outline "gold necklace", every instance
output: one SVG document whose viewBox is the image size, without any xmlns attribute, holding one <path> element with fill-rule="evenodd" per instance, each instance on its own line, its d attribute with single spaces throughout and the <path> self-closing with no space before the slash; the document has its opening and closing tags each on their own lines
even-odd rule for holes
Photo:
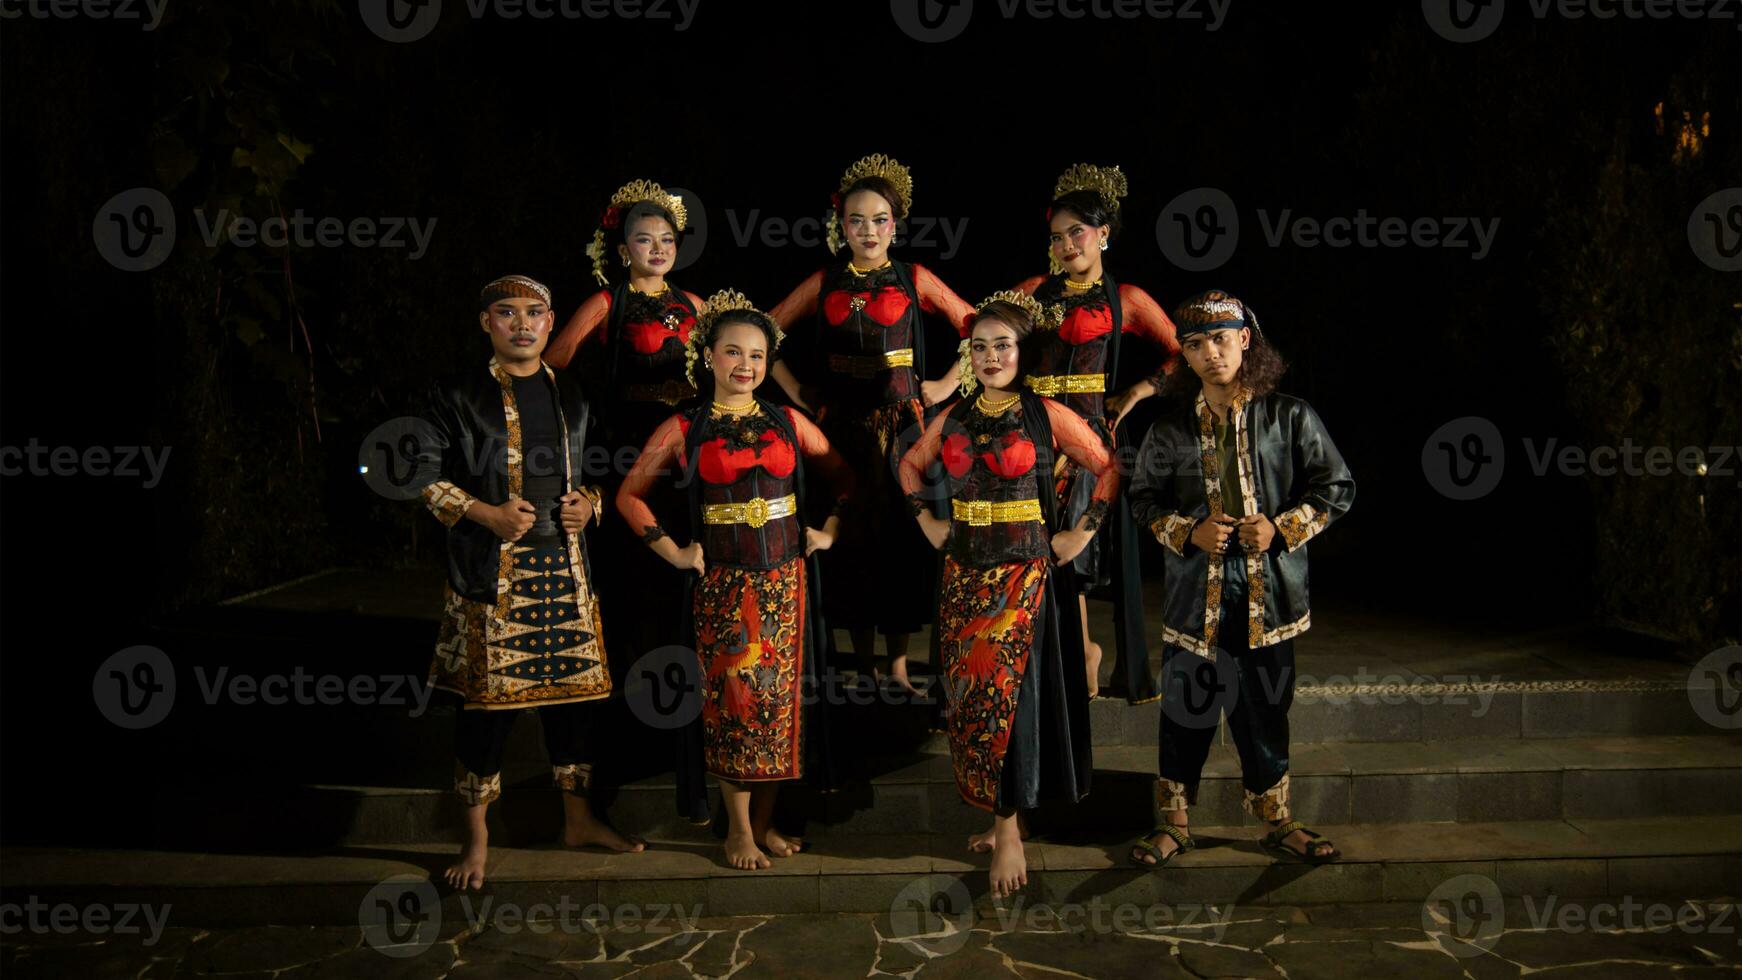
<svg viewBox="0 0 1742 980">
<path fill-rule="evenodd" d="M 1087 290 L 1095 287 L 1101 285 L 1103 279 L 1099 278 L 1090 282 L 1078 282 L 1067 276 L 1065 281 L 1068 287 Z"/>
<path fill-rule="evenodd" d="M 983 414 L 990 416 L 996 416 L 1002 414 L 1020 401 L 1021 393 L 1014 394 L 997 401 L 989 401 L 984 390 L 976 400 L 975 406 Z"/>
<path fill-rule="evenodd" d="M 659 291 L 650 293 L 640 289 L 631 282 L 628 288 L 633 292 L 642 295 L 653 297 L 663 296 L 670 291 L 670 287 L 669 283 L 664 283 Z"/>
<path fill-rule="evenodd" d="M 887 260 L 884 263 L 873 269 L 865 270 L 859 270 L 853 262 L 849 260 L 847 267 L 850 272 L 858 277 L 864 277 L 870 273 L 888 267 L 891 261 Z"/>
<path fill-rule="evenodd" d="M 753 400 L 738 406 L 729 405 L 713 400 L 712 405 L 714 410 L 727 415 L 743 415 L 755 413 L 758 409 L 757 403 Z"/>
</svg>

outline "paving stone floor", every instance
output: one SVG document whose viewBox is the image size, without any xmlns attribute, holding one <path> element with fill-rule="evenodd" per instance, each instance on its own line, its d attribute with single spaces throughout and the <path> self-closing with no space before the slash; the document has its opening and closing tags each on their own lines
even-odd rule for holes
<svg viewBox="0 0 1742 980">
<path fill-rule="evenodd" d="M 693 918 L 682 914 L 588 922 L 585 910 L 523 921 L 477 903 L 463 920 L 448 921 L 398 944 L 360 928 L 263 927 L 221 930 L 166 928 L 151 937 L 9 929 L 0 946 L 0 974 L 12 978 L 262 978 L 364 977 L 380 980 L 547 977 L 608 978 L 780 978 L 900 976 L 910 978 L 1088 977 L 1107 978 L 1332 977 L 1495 980 L 1529 975 L 1534 978 L 1742 977 L 1742 923 L 1734 901 L 1641 902 L 1631 909 L 1620 900 L 1520 900 L 1465 915 L 1416 902 L 1282 907 L 1125 906 L 1051 907 L 1018 904 L 942 918 L 923 912 Z"/>
</svg>

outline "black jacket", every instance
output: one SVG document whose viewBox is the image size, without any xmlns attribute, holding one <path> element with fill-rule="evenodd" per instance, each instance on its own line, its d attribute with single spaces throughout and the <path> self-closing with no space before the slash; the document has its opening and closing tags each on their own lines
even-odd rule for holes
<svg viewBox="0 0 1742 980">
<path fill-rule="evenodd" d="M 514 402 L 511 379 L 493 357 L 488 366 L 435 383 L 428 392 L 420 418 L 428 428 L 419 434 L 433 444 L 424 452 L 439 455 L 434 481 L 423 488 L 424 502 L 447 527 L 448 581 L 455 592 L 468 600 L 496 603 L 502 541 L 480 523 L 461 519 L 473 499 L 497 506 L 522 494 L 521 446 L 518 420 L 511 433 L 507 415 Z M 560 425 L 565 433 L 565 491 L 579 489 L 592 499 L 596 522 L 602 514 L 598 488 L 576 485 L 584 457 L 589 408 L 578 381 L 571 374 L 546 367 L 543 374 L 554 390 Z M 577 558 L 585 569 L 584 549 Z"/>
<path fill-rule="evenodd" d="M 1348 510 L 1356 493 L 1353 478 L 1315 411 L 1301 399 L 1277 393 L 1235 400 L 1237 444 L 1249 464 L 1240 468 L 1241 488 L 1221 488 L 1212 416 L 1201 392 L 1193 407 L 1175 407 L 1160 417 L 1143 439 L 1129 492 L 1133 518 L 1164 546 L 1166 559 L 1163 642 L 1212 658 L 1220 625 L 1220 563 L 1188 541 L 1194 526 L 1220 507 L 1222 493 L 1241 493 L 1244 514 L 1264 513 L 1278 528 L 1268 552 L 1246 556 L 1249 585 L 1247 631 L 1250 648 L 1273 645 L 1309 629 L 1307 541 Z"/>
</svg>

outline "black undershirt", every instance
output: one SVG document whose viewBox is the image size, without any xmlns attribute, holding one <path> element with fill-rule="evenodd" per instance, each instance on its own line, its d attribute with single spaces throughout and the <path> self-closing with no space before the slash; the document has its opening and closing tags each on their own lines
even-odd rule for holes
<svg viewBox="0 0 1742 980">
<path fill-rule="evenodd" d="M 523 473 L 522 496 L 538 510 L 538 519 L 521 541 L 526 544 L 532 539 L 552 539 L 560 536 L 559 499 L 565 492 L 565 469 L 563 459 L 563 440 L 550 385 L 542 371 L 530 377 L 512 377 L 513 390 L 520 421 Z"/>
</svg>

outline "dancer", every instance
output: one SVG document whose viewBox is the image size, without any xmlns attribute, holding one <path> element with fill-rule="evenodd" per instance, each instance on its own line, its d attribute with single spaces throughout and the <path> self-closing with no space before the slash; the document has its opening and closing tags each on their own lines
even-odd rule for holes
<svg viewBox="0 0 1742 980">
<path fill-rule="evenodd" d="M 1068 407 L 1023 390 L 1021 381 L 1035 335 L 1056 323 L 1057 310 L 1045 311 L 1025 293 L 996 293 L 973 313 L 963 382 L 965 395 L 977 383 L 986 389 L 939 416 L 901 462 L 900 479 L 914 515 L 934 547 L 945 551 L 935 634 L 948 702 L 946 726 L 957 787 L 964 801 L 994 814 L 992 829 L 969 838 L 969 849 L 992 852 L 990 875 L 993 897 L 1005 897 L 1028 881 L 1019 814 L 1049 797 L 1074 801 L 1088 792 L 1091 767 L 1087 695 L 1069 564 L 1087 546 L 1118 490 L 1119 478 L 1103 440 Z M 1089 507 L 1068 524 L 1049 483 L 1056 450 L 1099 478 Z M 930 504 L 935 497 L 948 498 L 952 520 L 934 518 Z M 927 470 L 940 459 L 944 472 L 941 485 L 927 486 Z"/>
<path fill-rule="evenodd" d="M 699 659 L 703 761 L 720 783 L 730 825 L 724 851 L 729 865 L 746 870 L 770 867 L 768 856 L 789 857 L 803 844 L 771 826 L 780 783 L 801 778 L 826 786 L 831 778 L 822 699 L 802 697 L 825 673 L 826 634 L 818 603 L 820 586 L 812 554 L 832 546 L 840 518 L 832 513 L 821 529 L 803 527 L 806 461 L 839 490 L 837 508 L 851 487 L 850 473 L 819 430 L 801 414 L 754 397 L 782 337 L 773 321 L 736 292 L 722 291 L 709 298 L 688 349 L 693 379 L 696 359 L 711 382 L 711 400 L 671 416 L 654 432 L 615 498 L 619 511 L 635 533 L 667 563 L 689 574 L 688 632 Z M 690 525 L 700 533 L 681 546 L 648 506 L 654 488 L 674 465 L 685 489 Z"/>
<path fill-rule="evenodd" d="M 1333 844 L 1291 817 L 1287 718 L 1295 683 L 1293 638 L 1309 629 L 1307 543 L 1350 508 L 1356 484 L 1316 413 L 1305 401 L 1273 391 L 1285 367 L 1248 307 L 1226 292 L 1210 291 L 1189 300 L 1176 311 L 1186 365 L 1168 377 L 1166 391 L 1179 401 L 1157 420 L 1143 440 L 1129 497 L 1134 518 L 1163 544 L 1166 556 L 1163 671 L 1165 695 L 1160 733 L 1156 807 L 1167 820 L 1133 845 L 1129 860 L 1141 866 L 1159 866 L 1192 847 L 1187 817 L 1224 704 L 1209 693 L 1219 667 L 1237 681 L 1226 721 L 1240 757 L 1245 809 L 1269 824 L 1264 847 L 1318 865 L 1340 856 Z"/>
<path fill-rule="evenodd" d="M 590 410 L 577 384 L 540 361 L 553 321 L 549 288 L 524 276 L 507 276 L 490 283 L 481 291 L 479 321 L 495 352 L 488 364 L 434 386 L 423 418 L 440 454 L 439 475 L 421 492 L 428 507 L 447 528 L 448 575 L 440 633 L 431 670 L 432 686 L 459 695 L 465 703 L 456 716 L 457 773 L 455 787 L 465 804 L 466 839 L 459 859 L 444 875 L 457 890 L 482 888 L 487 856 L 486 809 L 502 793 L 500 772 L 509 733 L 523 709 L 537 707 L 556 785 L 563 790 L 566 845 L 598 844 L 619 851 L 641 851 L 644 843 L 618 833 L 590 810 L 592 740 L 586 737 L 592 704 L 613 691 L 582 529 L 599 519 L 600 490 L 575 484 Z"/>
<path fill-rule="evenodd" d="M 1051 276 L 1030 278 L 1017 287 L 1046 306 L 1057 304 L 1065 311 L 1059 327 L 1037 338 L 1034 369 L 1024 382 L 1038 394 L 1057 399 L 1084 418 L 1112 452 L 1120 419 L 1157 391 L 1163 374 L 1179 350 L 1172 321 L 1148 293 L 1133 285 L 1116 283 L 1104 268 L 1104 257 L 1118 234 L 1120 201 L 1128 192 L 1127 179 L 1117 168 L 1078 164 L 1067 169 L 1057 181 L 1048 211 Z M 1110 520 L 1076 562 L 1079 618 L 1083 624 L 1087 679 L 1091 697 L 1098 696 L 1102 648 L 1087 634 L 1086 592 L 1111 584 L 1115 617 L 1115 663 L 1112 675 L 1113 690 L 1136 704 L 1159 698 L 1146 651 L 1136 530 L 1124 499 L 1114 501 Z M 1159 352 L 1161 368 L 1153 376 L 1109 397 L 1105 394 L 1118 378 L 1122 335 L 1131 333 L 1152 345 Z M 1069 521 L 1082 513 L 1094 496 L 1094 478 L 1066 461 L 1056 484 Z"/>
<path fill-rule="evenodd" d="M 817 412 L 823 429 L 852 467 L 860 490 L 844 519 L 841 543 L 826 559 L 823 569 L 836 581 L 875 581 L 877 588 L 832 589 L 826 597 L 831 625 L 848 629 L 859 661 L 868 665 L 874 657 L 876 632 L 884 635 L 893 680 L 911 693 L 907 656 L 910 636 L 931 619 L 933 576 L 924 540 L 909 521 L 893 472 L 904 450 L 924 428 L 924 408 L 948 400 L 956 387 L 954 357 L 941 377 L 926 381 L 923 313 L 942 315 L 955 327 L 973 308 L 925 267 L 893 260 L 887 253 L 898 223 L 911 212 L 913 183 L 908 168 L 882 155 L 871 155 L 847 168 L 832 199 L 827 244 L 837 253 L 844 239 L 851 252 L 847 261 L 813 273 L 770 313 L 789 332 L 812 328 L 825 359 L 826 376 L 816 388 L 804 387 L 785 360 L 775 361 L 772 375 L 797 405 Z"/>
</svg>

